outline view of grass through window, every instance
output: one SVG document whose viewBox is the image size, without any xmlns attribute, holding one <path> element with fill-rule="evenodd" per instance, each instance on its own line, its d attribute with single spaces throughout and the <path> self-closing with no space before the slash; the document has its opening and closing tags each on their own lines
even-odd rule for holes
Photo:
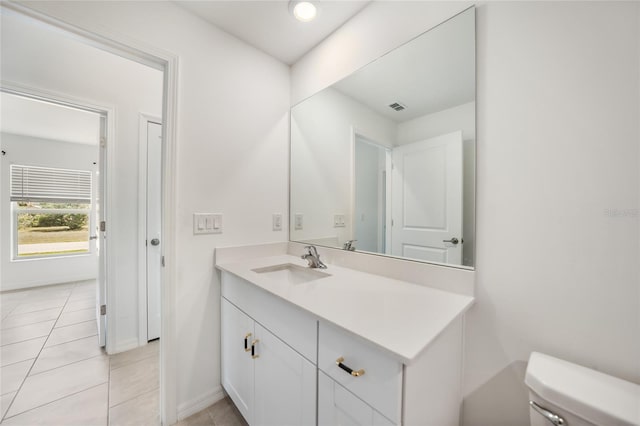
<svg viewBox="0 0 640 426">
<path fill-rule="evenodd" d="M 55 203 L 33 202 L 15 202 L 13 207 L 17 209 L 17 257 L 89 253 L 89 215 L 90 203 Z"/>
</svg>

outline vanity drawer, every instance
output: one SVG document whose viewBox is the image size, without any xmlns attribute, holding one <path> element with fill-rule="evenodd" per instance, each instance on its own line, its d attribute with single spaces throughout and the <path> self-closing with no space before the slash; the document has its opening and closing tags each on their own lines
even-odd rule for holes
<svg viewBox="0 0 640 426">
<path fill-rule="evenodd" d="M 322 372 L 318 372 L 318 426 L 350 425 L 383 426 L 394 426 L 395 423 L 392 422 L 370 406 L 330 378 Z"/>
<path fill-rule="evenodd" d="M 320 320 L 319 327 L 319 344 L 318 367 L 330 377 L 394 422 L 400 425 L 401 415 L 402 391 L 402 364 L 388 355 L 378 348 L 354 335 L 325 322 Z M 338 365 L 339 359 L 344 367 L 356 370 L 364 369 L 364 375 L 354 376 Z"/>
</svg>

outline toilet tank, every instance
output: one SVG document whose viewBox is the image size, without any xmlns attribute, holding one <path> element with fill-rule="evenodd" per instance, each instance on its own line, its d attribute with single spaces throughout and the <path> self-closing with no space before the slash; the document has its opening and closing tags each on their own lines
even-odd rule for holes
<svg viewBox="0 0 640 426">
<path fill-rule="evenodd" d="M 525 378 L 525 383 L 530 391 L 530 417 L 532 426 L 553 424 L 553 414 L 564 420 L 556 423 L 571 426 L 593 425 L 602 426 L 640 426 L 640 386 L 563 360 L 539 353 L 533 352 L 530 356 Z M 534 404 L 543 409 L 536 410 Z M 544 409 L 552 414 L 545 413 Z M 545 414 L 550 418 L 545 418 Z"/>
</svg>

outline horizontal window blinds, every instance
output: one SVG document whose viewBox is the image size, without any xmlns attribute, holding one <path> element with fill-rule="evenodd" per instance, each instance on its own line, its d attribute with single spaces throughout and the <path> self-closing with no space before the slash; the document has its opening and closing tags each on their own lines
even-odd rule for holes
<svg viewBox="0 0 640 426">
<path fill-rule="evenodd" d="M 11 165 L 11 201 L 54 202 L 66 202 L 91 203 L 91 172 L 87 171 L 16 165 Z"/>
</svg>

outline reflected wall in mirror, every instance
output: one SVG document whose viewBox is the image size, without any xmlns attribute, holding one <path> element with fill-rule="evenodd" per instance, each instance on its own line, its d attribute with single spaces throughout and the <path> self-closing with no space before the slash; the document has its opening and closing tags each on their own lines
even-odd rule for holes
<svg viewBox="0 0 640 426">
<path fill-rule="evenodd" d="M 471 8 L 378 59 L 328 88 L 294 106 L 291 111 L 291 171 L 290 240 L 470 268 L 474 265 L 475 189 L 475 9 Z"/>
</svg>

